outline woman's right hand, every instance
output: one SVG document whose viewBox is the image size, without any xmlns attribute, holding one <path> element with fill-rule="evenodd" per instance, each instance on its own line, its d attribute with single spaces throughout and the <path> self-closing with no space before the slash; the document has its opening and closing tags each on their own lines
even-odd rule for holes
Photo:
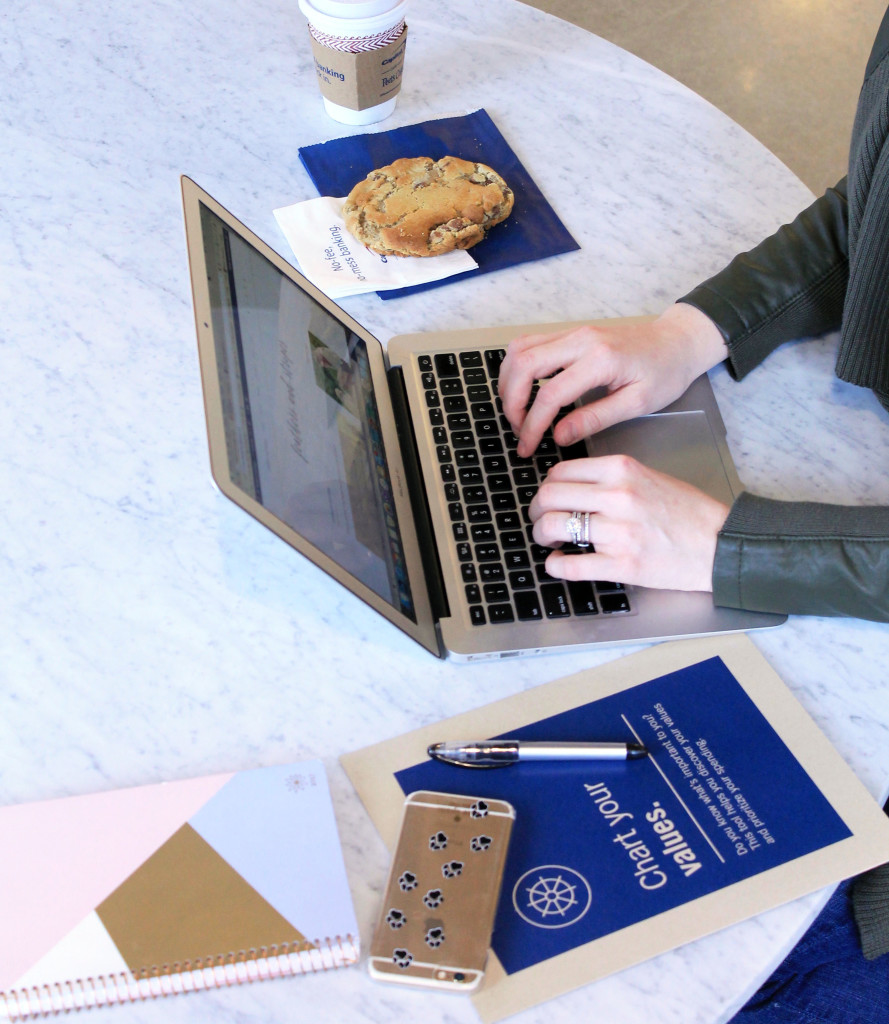
<svg viewBox="0 0 889 1024">
<path fill-rule="evenodd" d="M 519 439 L 518 453 L 523 457 L 531 456 L 559 411 L 593 389 L 605 388 L 605 393 L 563 417 L 553 430 L 556 443 L 564 447 L 622 421 L 660 410 L 681 396 L 695 378 L 726 358 L 729 353 L 721 334 L 711 320 L 690 304 L 676 303 L 654 321 L 599 327 L 589 325 L 556 334 L 522 336 L 511 341 L 501 368 L 498 388 L 504 411 Z M 542 381 L 532 405 L 527 407 L 535 382 Z"/>
</svg>

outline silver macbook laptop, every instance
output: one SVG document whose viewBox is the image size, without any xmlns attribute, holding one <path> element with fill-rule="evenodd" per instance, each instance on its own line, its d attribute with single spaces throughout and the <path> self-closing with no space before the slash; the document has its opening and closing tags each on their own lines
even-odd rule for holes
<svg viewBox="0 0 889 1024">
<path fill-rule="evenodd" d="M 670 409 L 614 428 L 567 453 L 547 437 L 533 459 L 518 458 L 514 438 L 497 405 L 496 379 L 506 343 L 529 328 L 500 328 L 395 337 L 388 349 L 189 179 L 182 178 L 183 200 L 213 477 L 223 493 L 437 656 L 474 660 L 776 626 L 784 617 L 717 608 L 708 594 L 650 590 L 607 583 L 569 584 L 547 577 L 542 562 L 548 552 L 534 544 L 524 509 L 554 459 L 607 452 L 627 452 L 728 502 L 740 487 L 724 437 L 725 430 L 707 378 L 702 378 Z"/>
</svg>

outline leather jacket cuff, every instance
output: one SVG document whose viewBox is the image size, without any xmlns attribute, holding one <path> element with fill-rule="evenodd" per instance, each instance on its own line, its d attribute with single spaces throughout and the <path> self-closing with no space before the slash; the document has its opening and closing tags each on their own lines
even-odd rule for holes
<svg viewBox="0 0 889 1024">
<path fill-rule="evenodd" d="M 729 347 L 729 370 L 740 379 L 783 342 L 822 334 L 840 327 L 848 278 L 848 209 L 845 179 L 785 225 L 749 252 L 739 255 L 724 269 L 678 300 L 696 306 L 718 326 Z"/>
<path fill-rule="evenodd" d="M 845 615 L 879 621 L 889 621 L 889 507 L 857 507 L 771 500 L 744 493 L 735 502 L 718 537 L 713 574 L 714 601 L 718 605 L 777 613 L 822 615 Z"/>
</svg>

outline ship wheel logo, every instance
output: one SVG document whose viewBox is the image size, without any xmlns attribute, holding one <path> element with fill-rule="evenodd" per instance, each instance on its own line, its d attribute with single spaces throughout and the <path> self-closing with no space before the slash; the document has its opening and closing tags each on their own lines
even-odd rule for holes
<svg viewBox="0 0 889 1024">
<path fill-rule="evenodd" d="M 513 904 L 516 911 L 525 921 L 537 927 L 552 929 L 566 927 L 579 921 L 587 912 L 591 904 L 592 895 L 590 886 L 586 879 L 572 868 L 556 865 L 545 865 L 531 870 L 522 875 L 513 889 Z"/>
</svg>

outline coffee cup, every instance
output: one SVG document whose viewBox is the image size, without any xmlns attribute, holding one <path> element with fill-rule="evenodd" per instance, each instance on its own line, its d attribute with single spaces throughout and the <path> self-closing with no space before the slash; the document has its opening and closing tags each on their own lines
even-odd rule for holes
<svg viewBox="0 0 889 1024">
<path fill-rule="evenodd" d="M 342 123 L 360 125 L 375 123 L 389 116 L 394 110 L 401 84 L 407 35 L 405 20 L 407 0 L 299 0 L 300 9 L 307 19 L 315 67 L 325 108 L 329 116 Z"/>
</svg>

